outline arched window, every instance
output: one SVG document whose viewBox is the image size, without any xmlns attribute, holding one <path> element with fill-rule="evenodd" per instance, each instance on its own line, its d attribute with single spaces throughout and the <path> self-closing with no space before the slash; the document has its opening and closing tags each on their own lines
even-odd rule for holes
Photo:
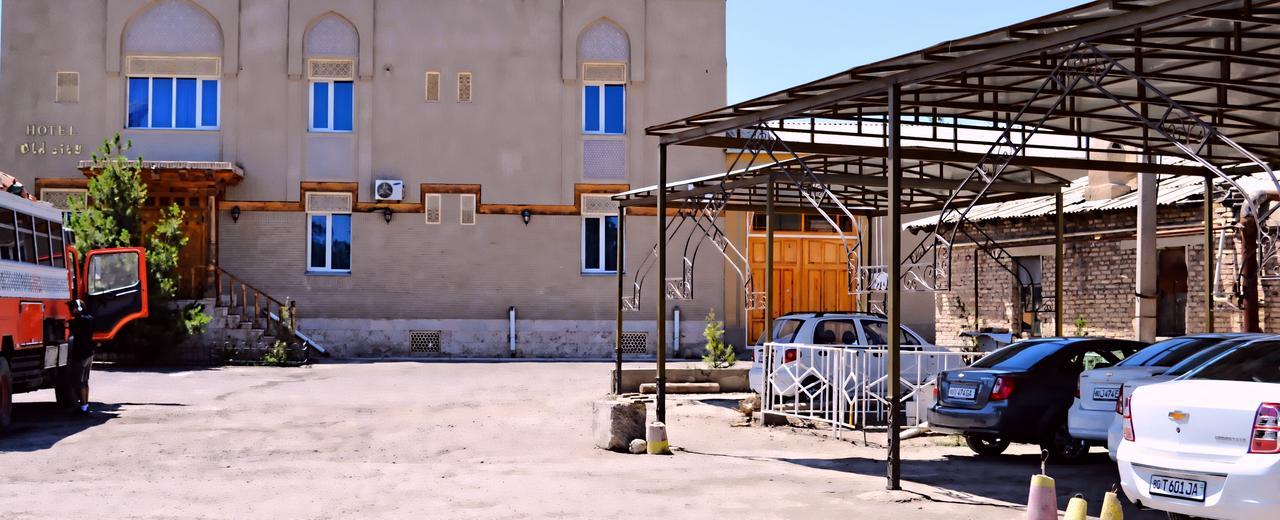
<svg viewBox="0 0 1280 520">
<path fill-rule="evenodd" d="M 358 34 L 354 26 L 344 18 L 331 12 L 317 19 L 306 32 L 304 38 L 304 52 L 310 89 L 309 130 L 313 132 L 335 132 L 344 133 L 353 131 L 354 113 L 354 87 L 355 61 L 359 47 Z"/>
<path fill-rule="evenodd" d="M 616 25 L 606 20 L 600 20 L 584 29 L 579 39 L 578 50 L 579 61 L 582 65 L 583 91 L 583 134 L 625 134 L 626 90 L 627 75 L 626 66 L 629 59 L 629 41 L 627 35 Z"/>
<path fill-rule="evenodd" d="M 221 57 L 223 48 L 222 32 L 216 20 L 204 10 L 188 0 L 163 0 L 153 4 L 130 20 L 125 29 L 122 46 L 125 56 L 127 83 L 126 127 L 136 129 L 164 128 L 169 129 L 214 130 L 219 126 Z"/>
</svg>

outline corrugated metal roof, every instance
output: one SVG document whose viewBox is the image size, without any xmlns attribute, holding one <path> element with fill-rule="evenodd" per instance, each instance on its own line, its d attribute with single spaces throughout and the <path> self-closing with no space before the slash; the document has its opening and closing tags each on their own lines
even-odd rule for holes
<svg viewBox="0 0 1280 520">
<path fill-rule="evenodd" d="M 1044 216 L 1055 212 L 1055 196 L 1046 196 L 1008 202 L 980 205 L 969 211 L 967 220 L 978 221 Z M 1074 214 L 1136 208 L 1139 200 L 1137 190 L 1109 199 L 1090 201 L 1085 198 L 1088 185 L 1088 176 L 1074 180 L 1069 187 L 1063 189 L 1063 213 Z M 1192 176 L 1167 176 L 1159 181 L 1159 191 L 1156 205 L 1171 205 L 1189 203 L 1193 197 L 1198 204 L 1203 191 L 1203 178 Z M 902 224 L 904 229 L 926 228 L 937 224 L 939 216 L 931 216 Z M 946 220 L 953 222 L 959 217 L 953 214 Z"/>
</svg>

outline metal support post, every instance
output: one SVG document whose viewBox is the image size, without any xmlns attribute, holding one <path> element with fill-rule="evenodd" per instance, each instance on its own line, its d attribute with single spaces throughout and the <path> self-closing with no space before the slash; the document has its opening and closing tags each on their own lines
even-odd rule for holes
<svg viewBox="0 0 1280 520">
<path fill-rule="evenodd" d="M 613 391 L 614 395 L 622 393 L 621 385 L 622 373 L 622 343 L 624 316 L 622 300 L 624 292 L 625 222 L 626 208 L 619 207 L 616 249 L 616 277 L 617 295 L 615 299 L 616 311 L 615 342 L 615 364 L 613 382 Z"/>
<path fill-rule="evenodd" d="M 656 313 L 658 342 L 657 347 L 656 381 L 656 417 L 659 422 L 666 423 L 666 393 L 665 384 L 666 380 L 665 365 L 667 339 L 666 332 L 666 305 L 667 301 L 665 284 L 667 257 L 666 237 L 667 233 L 667 201 L 666 196 L 667 174 L 667 145 L 659 145 L 659 175 L 657 193 L 657 218 L 658 222 L 657 243 L 658 252 L 657 267 L 657 298 Z"/>
<path fill-rule="evenodd" d="M 1213 332 L 1215 327 L 1214 310 L 1214 267 L 1215 259 L 1213 239 L 1214 232 L 1213 217 L 1213 181 L 1212 177 L 1205 176 L 1204 183 L 1203 221 L 1204 231 L 1204 254 L 1203 259 L 1205 315 L 1204 332 Z"/>
<path fill-rule="evenodd" d="M 765 303 L 764 336 L 765 342 L 773 342 L 772 332 L 775 309 L 774 298 L 774 248 L 775 214 L 774 202 L 775 194 L 775 183 L 771 174 L 766 186 L 766 237 L 765 286 L 766 298 Z"/>
<path fill-rule="evenodd" d="M 1159 256 L 1157 238 L 1157 199 L 1159 186 L 1155 174 L 1140 173 L 1138 181 L 1137 236 L 1136 253 L 1134 327 L 1134 335 L 1139 341 L 1154 342 L 1157 332 L 1157 268 Z"/>
<path fill-rule="evenodd" d="M 1065 218 L 1063 206 L 1063 195 L 1060 189 L 1055 195 L 1056 222 L 1055 227 L 1055 258 L 1054 307 L 1055 336 L 1062 337 L 1064 333 L 1064 308 L 1065 304 L 1064 297 L 1064 250 Z"/>
<path fill-rule="evenodd" d="M 889 330 L 888 361 L 888 393 L 890 421 L 888 427 L 888 475 L 887 490 L 901 490 L 900 434 L 902 403 L 900 398 L 901 390 L 901 368 L 900 351 L 901 343 L 900 320 L 901 294 L 901 194 L 903 169 L 901 151 L 901 126 L 900 85 L 895 83 L 888 90 L 888 148 L 887 221 L 885 226 L 888 254 L 888 281 L 886 309 Z"/>
</svg>

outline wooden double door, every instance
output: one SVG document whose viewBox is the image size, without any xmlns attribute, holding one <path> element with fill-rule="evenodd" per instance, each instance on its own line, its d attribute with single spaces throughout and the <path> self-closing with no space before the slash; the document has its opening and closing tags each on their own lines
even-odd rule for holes
<svg viewBox="0 0 1280 520">
<path fill-rule="evenodd" d="M 165 190 L 161 188 L 151 187 L 143 207 L 142 221 L 144 235 L 150 236 L 161 216 L 161 211 L 171 205 L 177 205 L 184 213 L 182 228 L 183 234 L 187 239 L 187 244 L 179 249 L 177 298 L 184 299 L 203 298 L 206 287 L 211 256 L 209 235 L 211 231 L 210 218 L 210 194 L 197 190 Z"/>
<path fill-rule="evenodd" d="M 774 238 L 774 317 L 793 312 L 856 311 L 857 298 L 848 291 L 846 255 L 842 242 L 838 238 L 789 236 Z M 757 290 L 765 290 L 766 242 L 763 236 L 752 235 L 748 239 L 749 258 L 757 285 Z M 748 316 L 751 341 L 755 341 L 763 333 L 765 318 L 763 310 L 752 310 Z"/>
</svg>

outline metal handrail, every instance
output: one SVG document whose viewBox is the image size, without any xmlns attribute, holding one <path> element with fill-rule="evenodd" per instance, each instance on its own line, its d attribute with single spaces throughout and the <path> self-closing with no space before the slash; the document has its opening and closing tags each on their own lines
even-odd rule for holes
<svg viewBox="0 0 1280 520">
<path fill-rule="evenodd" d="M 274 304 L 280 310 L 289 309 L 289 326 L 291 330 L 296 331 L 297 316 L 295 300 L 291 300 L 286 304 L 250 284 L 227 272 L 219 266 L 213 267 L 215 294 L 215 306 L 222 306 L 223 286 L 223 279 L 227 280 L 228 298 L 227 307 L 236 307 L 236 297 L 238 292 L 240 314 L 245 315 L 249 309 L 251 294 L 253 311 L 251 315 L 252 324 L 257 327 L 260 319 L 270 320 L 272 316 L 280 316 L 271 312 L 271 305 Z M 262 300 L 266 300 L 264 306 Z"/>
</svg>

